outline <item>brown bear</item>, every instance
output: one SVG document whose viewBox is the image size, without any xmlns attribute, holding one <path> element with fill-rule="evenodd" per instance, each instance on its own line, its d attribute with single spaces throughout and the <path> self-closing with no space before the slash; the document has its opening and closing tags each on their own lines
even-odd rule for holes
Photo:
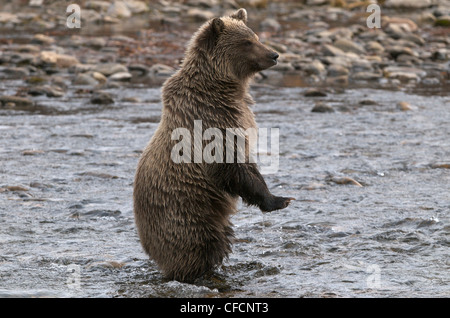
<svg viewBox="0 0 450 318">
<path fill-rule="evenodd" d="M 230 16 L 212 19 L 201 26 L 191 39 L 180 69 L 164 83 L 162 91 L 163 110 L 160 123 L 154 135 L 142 154 L 136 171 L 133 196 L 135 220 L 140 240 L 144 250 L 157 264 L 167 279 L 189 282 L 214 269 L 231 251 L 233 232 L 229 216 L 235 212 L 239 195 L 246 204 L 258 206 L 264 213 L 287 207 L 292 198 L 279 197 L 271 194 L 256 164 L 248 161 L 242 162 L 174 162 L 171 154 L 178 141 L 173 139 L 172 132 L 181 127 L 192 133 L 195 120 L 202 120 L 202 129 L 214 128 L 224 130 L 229 127 L 247 129 L 256 127 L 253 111 L 248 107 L 254 103 L 248 92 L 249 81 L 255 73 L 277 64 L 278 54 L 263 45 L 256 34 L 246 25 L 247 13 L 245 9 L 240 9 Z M 246 159 L 248 159 L 248 147 L 246 146 Z"/>
</svg>

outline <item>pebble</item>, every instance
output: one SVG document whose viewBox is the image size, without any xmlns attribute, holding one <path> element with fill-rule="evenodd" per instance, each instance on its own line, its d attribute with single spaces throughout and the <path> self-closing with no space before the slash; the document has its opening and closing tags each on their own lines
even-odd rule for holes
<svg viewBox="0 0 450 318">
<path fill-rule="evenodd" d="M 435 164 L 431 164 L 431 168 L 436 169 L 442 168 L 443 169 L 450 169 L 450 163 L 433 163 Z"/>
<path fill-rule="evenodd" d="M 327 74 L 328 76 L 333 77 L 345 75 L 348 75 L 349 73 L 349 72 L 348 68 L 338 64 L 333 64 L 328 67 Z"/>
<path fill-rule="evenodd" d="M 144 76 L 148 74 L 149 70 L 149 69 L 146 65 L 140 64 L 131 64 L 127 66 L 129 71 L 133 76 Z"/>
<path fill-rule="evenodd" d="M 308 89 L 304 94 L 305 97 L 323 97 L 327 96 L 327 93 L 322 90 L 314 88 L 310 89 Z"/>
<path fill-rule="evenodd" d="M 95 177 L 105 179 L 118 179 L 118 176 L 112 175 L 106 173 L 98 172 L 81 172 L 83 173 L 78 173 L 76 174 L 82 176 Z"/>
<path fill-rule="evenodd" d="M 358 72 L 353 74 L 352 74 L 351 78 L 354 80 L 356 80 L 361 81 L 359 80 L 368 81 L 375 81 L 380 79 L 383 75 L 382 73 L 370 72 Z"/>
<path fill-rule="evenodd" d="M 43 84 L 48 82 L 48 79 L 46 77 L 40 76 L 30 76 L 24 81 L 27 83 L 31 85 L 36 85 Z"/>
<path fill-rule="evenodd" d="M 273 18 L 265 18 L 260 24 L 260 29 L 264 31 L 277 32 L 281 30 L 282 28 L 281 24 L 275 19 Z"/>
<path fill-rule="evenodd" d="M 365 54 L 366 52 L 364 48 L 360 45 L 350 40 L 346 39 L 339 39 L 333 43 L 334 47 L 340 49 L 345 52 L 352 52 L 358 54 Z"/>
<path fill-rule="evenodd" d="M 94 92 L 90 100 L 92 104 L 99 104 L 104 105 L 113 104 L 114 102 L 113 98 L 112 97 L 110 93 L 99 91 L 95 91 L 97 92 Z"/>
<path fill-rule="evenodd" d="M 424 12 L 419 16 L 419 20 L 421 24 L 434 24 L 436 20 L 435 14 L 434 16 L 433 13 L 429 12 Z"/>
<path fill-rule="evenodd" d="M 434 52 L 433 51 L 432 58 L 435 60 L 445 61 L 446 60 L 450 57 L 450 50 L 443 48 L 441 49 L 439 49 Z"/>
<path fill-rule="evenodd" d="M 318 61 L 320 60 L 315 59 L 310 63 L 304 66 L 303 70 L 308 74 L 312 74 L 319 75 L 323 74 L 325 71 L 325 67 L 322 62 Z"/>
<path fill-rule="evenodd" d="M 93 37 L 91 38 L 85 39 L 81 41 L 81 45 L 99 50 L 107 45 L 107 41 L 105 38 L 99 37 Z"/>
<path fill-rule="evenodd" d="M 125 97 L 120 101 L 124 102 L 133 103 L 139 103 L 143 102 L 137 97 Z"/>
<path fill-rule="evenodd" d="M 296 54 L 292 54 L 288 53 L 288 48 L 286 45 L 279 43 L 271 41 L 266 41 L 263 43 L 272 48 L 278 53 L 282 53 L 282 57 L 280 59 L 284 61 L 285 59 L 289 59 L 291 58 L 296 59 L 301 58 Z M 292 62 L 292 60 L 289 61 Z"/>
<path fill-rule="evenodd" d="M 133 14 L 137 14 L 149 11 L 150 10 L 148 6 L 144 1 L 130 0 L 126 0 L 125 3 L 128 8 L 131 12 Z"/>
<path fill-rule="evenodd" d="M 131 79 L 133 75 L 128 72 L 118 72 L 113 74 L 109 77 L 110 80 L 119 81 L 127 81 Z"/>
<path fill-rule="evenodd" d="M 329 44 L 325 44 L 324 46 L 323 44 L 323 54 L 326 56 L 344 56 L 345 54 L 346 53 L 342 50 L 334 46 Z"/>
<path fill-rule="evenodd" d="M 402 38 L 411 33 L 417 30 L 417 25 L 412 21 L 408 19 L 388 19 L 385 27 L 384 30 L 387 34 L 389 34 L 392 38 L 397 39 Z"/>
<path fill-rule="evenodd" d="M 396 79 L 403 83 L 412 81 L 419 82 L 419 77 L 414 73 L 401 72 L 397 72 L 389 75 L 389 78 L 392 79 Z"/>
<path fill-rule="evenodd" d="M 384 52 L 385 49 L 379 42 L 375 41 L 369 41 L 366 45 L 365 47 L 366 51 L 373 52 L 381 53 Z"/>
<path fill-rule="evenodd" d="M 268 0 L 238 0 L 240 1 L 236 1 L 240 6 L 248 8 L 264 9 L 267 8 L 268 2 Z M 237 9 L 236 5 L 234 4 L 232 5 L 234 9 Z"/>
<path fill-rule="evenodd" d="M 79 63 L 78 59 L 72 56 L 64 54 L 60 54 L 52 51 L 42 51 L 39 57 L 41 61 L 46 63 L 53 64 L 58 68 L 68 68 L 75 65 Z"/>
<path fill-rule="evenodd" d="M 109 269 L 119 269 L 126 265 L 126 263 L 113 261 L 98 261 L 100 262 L 95 262 L 91 264 L 87 265 L 87 269 L 90 270 Z M 71 217 L 78 217 L 75 213 L 75 215 Z"/>
<path fill-rule="evenodd" d="M 7 186 L 2 189 L 5 189 L 8 191 L 15 192 L 25 192 L 29 191 L 29 189 L 25 187 L 21 186 Z"/>
<path fill-rule="evenodd" d="M 386 48 L 386 51 L 395 59 L 400 55 L 404 54 L 414 56 L 418 55 L 412 49 L 407 47 L 398 45 L 394 45 Z"/>
<path fill-rule="evenodd" d="M 50 45 L 55 43 L 55 39 L 49 36 L 42 34 L 35 34 L 31 40 L 32 45 L 33 44 L 36 43 L 42 45 Z"/>
<path fill-rule="evenodd" d="M 335 182 L 333 183 L 344 185 L 351 184 L 360 187 L 364 187 L 359 182 L 352 178 L 348 177 L 342 177 L 332 176 L 330 179 L 330 181 Z"/>
<path fill-rule="evenodd" d="M 106 76 L 109 76 L 116 73 L 124 72 L 128 72 L 128 68 L 124 65 L 116 63 L 103 63 L 105 64 L 100 64 L 94 67 L 93 71 L 96 72 L 100 73 Z"/>
<path fill-rule="evenodd" d="M 409 9 L 419 9 L 428 7 L 432 5 L 432 0 L 386 0 L 383 5 L 387 8 Z"/>
<path fill-rule="evenodd" d="M 45 183 L 38 182 L 36 181 L 32 181 L 29 186 L 33 188 L 45 189 L 54 188 L 54 185 Z"/>
<path fill-rule="evenodd" d="M 271 69 L 271 71 L 275 71 L 284 72 L 292 71 L 295 69 L 293 65 L 291 63 L 285 62 L 278 62 L 277 65 L 273 66 Z M 315 73 L 315 71 L 308 72 L 314 68 L 315 67 L 311 65 L 307 65 L 304 69 L 307 73 L 312 74 L 310 73 Z"/>
<path fill-rule="evenodd" d="M 313 108 L 312 108 L 311 112 L 326 113 L 334 112 L 334 109 L 329 105 L 323 102 L 317 102 Z"/>
<path fill-rule="evenodd" d="M 307 0 L 306 3 L 308 5 L 316 6 L 323 5 L 327 3 L 327 0 Z"/>
<path fill-rule="evenodd" d="M 392 79 L 397 79 L 401 81 L 401 82 L 405 82 L 413 80 L 414 81 L 419 82 L 421 77 L 424 77 L 426 74 L 426 72 L 420 69 L 408 67 L 398 67 L 394 66 L 392 67 L 388 67 L 384 69 L 385 78 L 386 77 Z"/>
<path fill-rule="evenodd" d="M 72 83 L 76 85 L 88 85 L 93 86 L 98 84 L 97 80 L 88 74 L 82 73 L 84 74 L 79 74 L 73 79 Z"/>
<path fill-rule="evenodd" d="M 365 106 L 366 105 L 375 105 L 379 104 L 375 101 L 370 99 L 364 99 L 366 100 L 361 100 L 359 103 L 359 105 Z"/>
<path fill-rule="evenodd" d="M 435 24 L 437 26 L 450 27 L 450 15 L 445 15 L 447 16 L 441 16 L 437 18 L 436 17 Z"/>
<path fill-rule="evenodd" d="M 64 96 L 64 92 L 60 87 L 56 86 L 45 85 L 43 86 L 35 86 L 28 89 L 28 94 L 34 96 L 42 95 L 46 95 L 48 97 L 60 97 Z"/>
<path fill-rule="evenodd" d="M 344 86 L 348 85 L 348 76 L 346 75 L 342 75 L 344 76 L 328 77 L 326 80 L 326 84 L 332 85 L 335 86 Z"/>
<path fill-rule="evenodd" d="M 114 1 L 108 8 L 106 13 L 109 17 L 116 18 L 127 18 L 131 17 L 132 13 L 124 1 Z"/>
<path fill-rule="evenodd" d="M 55 75 L 51 77 L 51 82 L 55 87 L 60 89 L 61 90 L 66 91 L 68 88 L 68 86 L 64 77 L 56 75 Z"/>
<path fill-rule="evenodd" d="M 6 77 L 13 79 L 18 79 L 23 78 L 29 75 L 30 73 L 29 69 L 24 67 L 9 67 L 4 69 L 0 72 L 5 73 Z"/>
<path fill-rule="evenodd" d="M 403 36 L 403 39 L 414 43 L 418 45 L 422 46 L 426 43 L 424 39 L 419 35 L 411 33 Z"/>
<path fill-rule="evenodd" d="M 33 104 L 33 101 L 27 98 L 16 96 L 0 96 L 0 103 L 2 103 L 4 105 L 8 104 L 12 104 L 16 106 L 25 106 L 25 107 L 34 105 Z"/>
<path fill-rule="evenodd" d="M 107 79 L 102 73 L 96 72 L 95 71 L 91 73 L 91 76 L 97 81 L 101 84 L 106 83 Z"/>
<path fill-rule="evenodd" d="M 9 23 L 16 24 L 20 23 L 20 21 L 17 16 L 18 15 L 8 12 L 0 12 L 0 24 L 5 24 Z"/>
<path fill-rule="evenodd" d="M 441 81 L 437 78 L 433 77 L 435 78 L 425 78 L 422 80 L 422 84 L 427 85 L 431 85 L 429 86 L 435 85 L 439 85 Z"/>
<path fill-rule="evenodd" d="M 413 110 L 413 108 L 408 102 L 402 101 L 397 103 L 397 109 L 401 110 L 402 111 L 408 111 Z"/>
<path fill-rule="evenodd" d="M 149 78 L 151 83 L 153 84 L 157 84 L 162 83 L 168 78 L 175 73 L 175 69 L 169 66 L 162 64 L 159 63 L 152 65 L 149 70 L 147 75 Z"/>
<path fill-rule="evenodd" d="M 426 75 L 426 71 L 425 71 L 421 69 L 412 67 L 396 66 L 387 66 L 389 67 L 384 68 L 384 72 L 391 73 L 413 73 L 420 77 L 422 77 Z"/>
<path fill-rule="evenodd" d="M 186 14 L 187 19 L 197 22 L 203 22 L 213 18 L 216 16 L 213 12 L 196 8 L 192 8 L 188 10 Z"/>
<path fill-rule="evenodd" d="M 106 12 L 108 9 L 110 5 L 110 2 L 108 1 L 96 0 L 85 1 L 84 7 L 87 9 L 90 9 L 102 12 Z"/>
<path fill-rule="evenodd" d="M 22 152 L 22 155 L 27 156 L 32 156 L 45 153 L 43 150 L 26 150 Z"/>
</svg>

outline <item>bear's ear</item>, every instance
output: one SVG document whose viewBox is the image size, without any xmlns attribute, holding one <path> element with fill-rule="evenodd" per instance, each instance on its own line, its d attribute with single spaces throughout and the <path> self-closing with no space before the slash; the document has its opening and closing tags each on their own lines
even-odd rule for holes
<svg viewBox="0 0 450 318">
<path fill-rule="evenodd" d="M 225 26 L 223 20 L 219 18 L 214 18 L 211 23 L 211 27 L 213 31 L 216 35 L 219 35 L 223 30 Z"/>
<path fill-rule="evenodd" d="M 230 17 L 235 19 L 243 21 L 246 25 L 247 23 L 247 13 L 246 9 L 242 8 L 232 14 Z"/>
<path fill-rule="evenodd" d="M 225 25 L 221 18 L 214 18 L 210 23 L 208 27 L 202 32 L 198 39 L 198 46 L 203 48 L 207 51 L 211 51 L 213 49 L 217 42 L 219 36 L 222 32 L 225 27 Z"/>
</svg>

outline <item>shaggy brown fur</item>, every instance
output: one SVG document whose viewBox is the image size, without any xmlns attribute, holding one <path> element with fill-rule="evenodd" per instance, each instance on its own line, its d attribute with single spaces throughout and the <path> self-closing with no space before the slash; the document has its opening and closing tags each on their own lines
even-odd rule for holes
<svg viewBox="0 0 450 318">
<path fill-rule="evenodd" d="M 171 160 L 171 150 L 178 141 L 171 138 L 173 129 L 183 127 L 193 132 L 194 120 L 202 120 L 203 130 L 212 127 L 222 129 L 256 127 L 253 113 L 248 106 L 254 102 L 248 93 L 248 80 L 257 72 L 275 65 L 278 54 L 263 46 L 253 31 L 246 26 L 247 16 L 245 9 L 240 9 L 231 16 L 213 19 L 202 25 L 190 41 L 181 69 L 163 85 L 163 107 L 161 123 L 143 153 L 137 168 L 134 187 L 134 213 L 139 236 L 144 249 L 156 262 L 167 278 L 182 281 L 191 281 L 214 268 L 231 252 L 231 240 L 234 234 L 228 217 L 235 212 L 238 195 L 248 204 L 255 205 L 265 212 L 285 208 L 293 198 L 276 197 L 270 193 L 255 163 L 176 163 Z"/>
</svg>

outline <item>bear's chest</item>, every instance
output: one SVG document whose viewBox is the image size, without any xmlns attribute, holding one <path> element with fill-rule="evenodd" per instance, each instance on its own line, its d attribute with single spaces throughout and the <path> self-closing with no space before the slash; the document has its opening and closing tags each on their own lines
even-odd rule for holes
<svg viewBox="0 0 450 318">
<path fill-rule="evenodd" d="M 239 127 L 244 129 L 245 130 L 249 128 L 255 128 L 257 127 L 254 114 L 252 110 L 251 110 L 246 104 L 244 108 L 243 106 L 242 115 L 240 119 Z"/>
</svg>

